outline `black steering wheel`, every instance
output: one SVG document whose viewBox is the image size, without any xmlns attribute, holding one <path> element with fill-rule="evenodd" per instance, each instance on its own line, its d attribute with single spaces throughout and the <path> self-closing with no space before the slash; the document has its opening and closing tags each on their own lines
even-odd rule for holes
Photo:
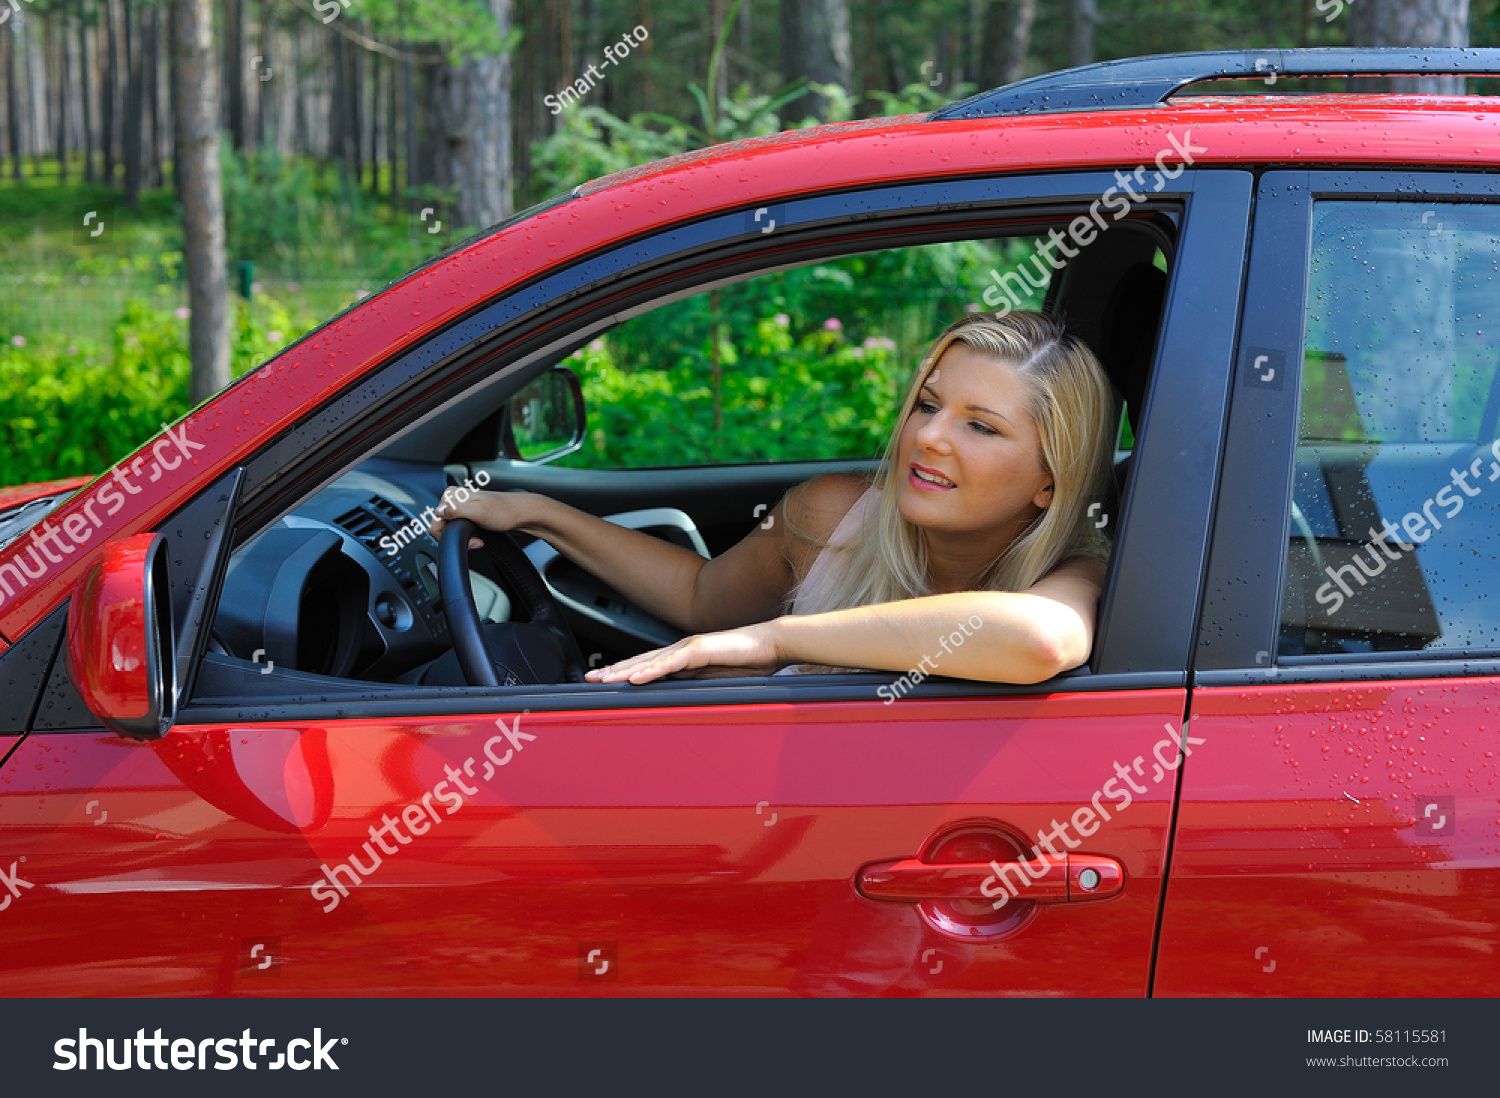
<svg viewBox="0 0 1500 1098">
<path fill-rule="evenodd" d="M 469 542 L 478 530 L 472 520 L 456 519 L 447 522 L 439 543 L 438 575 L 441 601 L 460 668 L 469 685 L 491 687 L 552 682 L 584 682 L 585 660 L 559 605 L 536 568 L 509 534 L 486 531 L 485 546 L 510 597 L 525 611 L 529 621 L 481 624 L 472 588 L 468 564 Z"/>
</svg>

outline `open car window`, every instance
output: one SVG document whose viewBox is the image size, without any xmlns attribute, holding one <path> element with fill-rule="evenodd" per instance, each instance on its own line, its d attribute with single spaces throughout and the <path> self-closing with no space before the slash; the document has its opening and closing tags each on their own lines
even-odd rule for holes
<svg viewBox="0 0 1500 1098">
<path fill-rule="evenodd" d="M 658 308 L 619 325 L 564 360 L 582 377 L 589 415 L 584 448 L 562 462 L 570 467 L 613 469 L 875 458 L 880 454 L 913 366 L 936 333 L 966 310 L 977 311 L 993 270 L 1010 271 L 1032 252 L 1034 240 L 1011 238 L 952 242 L 895 249 L 825 261 L 715 289 Z M 1041 307 L 1051 278 L 1038 278 L 1039 286 L 1023 285 L 1025 308 Z"/>
<path fill-rule="evenodd" d="M 439 551 L 424 518 L 449 484 L 468 476 L 490 490 L 523 487 L 714 557 L 748 534 L 787 489 L 832 467 L 873 472 L 910 379 L 931 339 L 966 311 L 1038 309 L 1061 317 L 1098 355 L 1119 396 L 1124 444 L 1145 399 L 1162 314 L 1171 242 L 1169 222 L 1159 218 L 1121 225 L 1063 263 L 1048 238 L 1069 224 L 1031 221 L 1012 235 L 914 245 L 811 262 L 665 301 L 568 347 L 559 363 L 579 375 L 587 414 L 583 445 L 542 467 L 498 456 L 507 429 L 524 458 L 557 449 L 569 426 L 544 414 L 549 401 L 527 398 L 550 361 L 540 361 L 509 385 L 484 385 L 452 406 L 463 430 L 424 429 L 441 443 L 428 462 L 414 461 L 409 442 L 399 456 L 374 456 L 238 548 L 229 565 L 198 692 L 201 699 L 303 694 L 332 679 L 358 691 L 376 683 L 409 688 L 461 686 L 437 579 Z M 521 537 L 527 555 L 547 583 L 590 666 L 611 663 L 683 636 L 544 544 Z M 523 624 L 495 569 L 472 552 L 470 578 L 487 624 Z M 1121 512 L 1115 498 L 1101 502 L 1105 521 Z M 1121 454 L 1116 498 L 1127 467 Z"/>
</svg>

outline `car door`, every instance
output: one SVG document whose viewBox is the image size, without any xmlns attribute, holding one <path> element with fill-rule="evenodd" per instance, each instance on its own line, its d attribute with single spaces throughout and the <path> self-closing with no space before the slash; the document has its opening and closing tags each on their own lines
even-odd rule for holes
<svg viewBox="0 0 1500 1098">
<path fill-rule="evenodd" d="M 78 704 L 56 641 L 38 714 L 5 775 L 4 804 L 36 888 L 8 911 L 0 984 L 7 992 L 288 994 L 297 992 L 971 994 L 1146 994 L 1169 822 L 1183 752 L 1197 750 L 1181 723 L 1220 435 L 1249 201 L 1244 172 L 1187 171 L 1155 200 L 1179 217 L 1174 275 L 1092 665 L 1035 687 L 927 681 L 893 703 L 887 675 L 475 689 L 386 687 L 255 667 L 241 695 L 190 693 L 170 734 L 146 744 L 107 735 Z M 944 183 L 927 198 L 931 208 L 1041 200 L 1082 211 L 1112 182 L 1106 173 Z M 238 544 L 275 510 L 272 488 L 290 500 L 328 479 L 308 458 L 294 477 L 275 447 L 248 461 L 234 511 Z M 809 250 L 852 198 L 819 196 L 779 208 L 783 225 L 806 224 Z M 739 212 L 714 225 L 726 252 L 764 246 Z M 910 191 L 859 193 L 860 213 L 919 208 Z M 187 545 L 209 531 L 203 516 L 171 525 Z M 335 409 L 323 421 L 341 428 L 358 417 Z"/>
<path fill-rule="evenodd" d="M 1500 541 L 1500 345 L 1495 326 L 1494 273 L 1500 260 L 1500 184 L 1485 176 L 1371 172 L 1269 172 L 1261 181 L 1251 271 L 1206 603 L 1195 663 L 1191 729 L 1206 742 L 1185 767 L 1155 985 L 1159 995 L 1491 995 L 1500 977 L 1499 709 L 1500 603 L 1495 599 Z"/>
</svg>

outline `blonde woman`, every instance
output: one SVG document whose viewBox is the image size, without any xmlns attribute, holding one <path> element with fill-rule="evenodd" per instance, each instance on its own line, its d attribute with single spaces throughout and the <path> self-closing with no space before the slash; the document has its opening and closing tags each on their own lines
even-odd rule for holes
<svg viewBox="0 0 1500 1098">
<path fill-rule="evenodd" d="M 900 692 L 929 675 L 1018 684 L 1041 682 L 1088 661 L 1109 546 L 1089 516 L 1090 504 L 1104 500 L 1113 455 L 1112 394 L 1096 357 L 1057 322 L 1037 312 L 975 313 L 951 325 L 934 341 L 916 372 L 874 481 L 844 473 L 819 476 L 790 490 L 773 511 L 776 520 L 712 560 L 533 493 L 477 493 L 464 503 L 444 502 L 432 533 L 440 535 L 444 518 L 465 517 L 490 530 L 519 530 L 535 535 L 651 613 L 695 635 L 588 673 L 587 681 L 645 683 L 674 673 L 696 676 L 844 668 L 909 672 L 895 687 Z"/>
</svg>

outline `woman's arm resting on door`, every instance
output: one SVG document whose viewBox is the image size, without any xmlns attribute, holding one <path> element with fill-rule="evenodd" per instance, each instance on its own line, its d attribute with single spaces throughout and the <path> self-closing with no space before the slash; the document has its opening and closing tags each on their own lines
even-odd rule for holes
<svg viewBox="0 0 1500 1098">
<path fill-rule="evenodd" d="M 798 662 L 902 672 L 917 668 L 926 673 L 973 680 L 1022 684 L 1038 683 L 1084 663 L 1090 655 L 1104 564 L 1077 559 L 1063 564 L 1025 592 L 958 592 L 813 615 L 780 617 L 762 624 L 686 638 L 676 644 L 589 673 L 589 681 L 645 683 L 669 674 L 715 665 L 754 667 Z"/>
</svg>

